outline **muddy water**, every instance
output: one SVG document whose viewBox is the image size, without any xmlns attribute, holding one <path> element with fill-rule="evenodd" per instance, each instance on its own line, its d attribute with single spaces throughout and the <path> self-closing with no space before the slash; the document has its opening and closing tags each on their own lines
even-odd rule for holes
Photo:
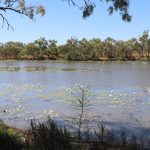
<svg viewBox="0 0 150 150">
<path fill-rule="evenodd" d="M 0 116 L 4 121 L 13 126 L 22 127 L 26 126 L 32 118 L 39 119 L 44 119 L 49 115 L 58 119 L 71 114 L 72 111 L 69 104 L 68 95 L 71 89 L 77 86 L 84 86 L 89 89 L 93 96 L 91 96 L 92 106 L 92 111 L 90 115 L 98 116 L 98 120 L 103 120 L 107 122 L 111 122 L 114 124 L 132 124 L 134 121 L 131 116 L 134 116 L 142 121 L 145 125 L 149 125 L 150 103 L 150 62 L 74 62 L 52 61 L 0 61 Z"/>
</svg>

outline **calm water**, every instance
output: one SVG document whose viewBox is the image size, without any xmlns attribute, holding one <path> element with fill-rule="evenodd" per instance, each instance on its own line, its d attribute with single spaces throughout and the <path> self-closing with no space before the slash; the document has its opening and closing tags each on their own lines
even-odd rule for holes
<svg viewBox="0 0 150 150">
<path fill-rule="evenodd" d="M 132 123 L 131 114 L 145 123 L 143 124 L 149 125 L 150 103 L 150 62 L 71 62 L 49 61 L 0 61 L 0 118 L 1 118 L 8 123 L 14 126 L 26 126 L 30 119 L 34 118 L 39 119 L 44 118 L 49 115 L 58 118 L 70 114 L 71 110 L 66 96 L 68 89 L 72 88 L 77 85 L 84 86 L 88 86 L 93 95 L 93 113 L 100 116 L 101 120 L 117 122 L 118 123 Z"/>
</svg>

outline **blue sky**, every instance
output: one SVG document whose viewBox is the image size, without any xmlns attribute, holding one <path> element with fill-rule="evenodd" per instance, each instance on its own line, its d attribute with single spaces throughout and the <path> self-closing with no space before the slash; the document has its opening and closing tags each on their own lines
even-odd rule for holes
<svg viewBox="0 0 150 150">
<path fill-rule="evenodd" d="M 117 40 L 119 39 L 126 40 L 132 37 L 137 37 L 141 34 L 146 30 L 150 29 L 150 10 L 149 8 L 150 4 L 150 0 L 130 0 L 130 13 L 132 14 L 133 18 L 131 23 L 127 23 L 122 21 L 120 16 L 116 12 L 111 16 L 108 15 L 107 10 L 107 6 L 103 3 L 99 2 L 92 16 L 83 21 L 82 17 L 82 13 L 76 8 L 72 6 L 69 7 L 67 3 L 60 0 L 38 0 L 38 3 L 44 5 L 46 9 L 46 13 L 44 17 L 36 17 L 36 21 L 34 22 L 23 16 L 21 16 L 11 12 L 6 14 L 7 19 L 11 24 L 14 27 L 15 31 L 8 31 L 5 25 L 4 29 L 0 28 L 0 42 L 15 41 L 19 41 L 27 43 L 35 40 L 41 37 L 45 37 L 47 39 L 53 39 L 57 40 L 59 44 L 65 43 L 65 41 L 71 37 L 75 37 L 79 39 L 85 38 L 89 39 L 94 38 L 99 38 L 104 39 L 109 36 Z M 36 0 L 32 1 L 35 2 Z"/>
</svg>

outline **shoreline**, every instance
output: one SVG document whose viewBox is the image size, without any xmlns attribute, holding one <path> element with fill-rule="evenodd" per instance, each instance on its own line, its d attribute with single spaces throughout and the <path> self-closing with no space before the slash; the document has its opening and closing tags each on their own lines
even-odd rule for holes
<svg viewBox="0 0 150 150">
<path fill-rule="evenodd" d="M 72 60 L 58 59 L 55 60 L 51 59 L 0 59 L 0 61 L 40 61 L 38 62 L 46 61 L 61 62 L 149 62 L 150 60 L 150 59 L 142 58 L 144 59 L 137 59 L 133 60 L 129 59 L 125 60 L 118 59 L 112 60 Z"/>
</svg>

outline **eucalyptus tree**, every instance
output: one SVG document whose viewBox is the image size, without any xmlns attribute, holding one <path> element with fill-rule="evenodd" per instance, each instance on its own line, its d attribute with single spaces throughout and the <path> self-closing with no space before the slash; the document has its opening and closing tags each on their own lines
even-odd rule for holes
<svg viewBox="0 0 150 150">
<path fill-rule="evenodd" d="M 129 11 L 129 0 L 101 0 L 98 2 L 105 2 L 109 5 L 107 10 L 108 10 L 109 15 L 112 15 L 114 11 L 120 12 L 119 13 L 124 21 L 130 22 L 132 18 L 131 14 L 130 16 L 128 9 Z M 66 1 L 70 4 L 72 4 L 72 5 L 77 7 L 81 10 L 83 14 L 83 18 L 86 18 L 90 16 L 93 12 L 98 3 L 96 0 L 84 0 L 80 1 L 72 0 L 64 0 Z"/>
<path fill-rule="evenodd" d="M 126 40 L 126 44 L 128 52 L 127 52 L 129 57 L 132 58 L 130 57 L 134 57 L 139 58 L 140 56 L 139 44 L 137 39 L 136 38 L 133 38 L 129 39 L 127 42 Z"/>
<path fill-rule="evenodd" d="M 33 59 L 36 59 L 37 53 L 36 55 L 37 51 L 37 48 L 34 43 L 28 43 L 25 48 L 26 50 L 26 54 Z"/>
<path fill-rule="evenodd" d="M 19 42 L 13 42 L 12 41 L 5 43 L 3 46 L 3 48 L 1 52 L 2 57 L 8 59 L 18 59 L 20 55 L 19 55 L 23 47 L 23 43 Z"/>
<path fill-rule="evenodd" d="M 79 45 L 80 53 L 82 60 L 91 60 L 92 58 L 91 53 L 92 49 L 92 45 L 87 39 L 83 38 L 83 39 L 79 41 Z"/>
<path fill-rule="evenodd" d="M 150 56 L 150 42 L 149 35 L 149 31 L 144 31 L 143 33 L 139 38 L 139 46 L 142 52 L 143 56 L 146 56 L 148 59 Z"/>
<path fill-rule="evenodd" d="M 38 14 L 41 14 L 43 16 L 45 14 L 45 10 L 43 6 L 39 5 L 41 6 L 32 5 L 28 4 L 26 0 L 0 0 L 0 16 L 2 20 L 2 27 L 4 27 L 5 23 L 8 29 L 10 28 L 14 29 L 13 28 L 10 24 L 6 17 L 6 13 L 10 11 L 11 12 L 15 12 L 13 13 L 20 14 L 26 16 L 31 19 L 34 20 L 34 16 Z"/>
<path fill-rule="evenodd" d="M 81 57 L 79 53 L 79 43 L 77 39 L 73 37 L 69 39 L 68 39 L 66 44 L 62 46 L 64 47 L 61 48 L 61 53 L 64 54 L 65 54 L 65 59 L 70 60 L 81 60 Z"/>
<path fill-rule="evenodd" d="M 31 56 L 33 60 L 34 59 L 44 59 L 45 54 L 46 56 L 46 51 L 48 47 L 48 43 L 46 39 L 42 37 L 38 39 L 31 43 L 29 43 L 26 45 L 26 49 L 27 55 Z"/>
<path fill-rule="evenodd" d="M 120 41 L 116 41 L 115 48 L 117 52 L 117 54 L 116 58 L 119 59 L 124 60 L 128 60 L 129 58 L 128 54 L 128 50 L 127 45 L 125 41 L 119 40 Z"/>
<path fill-rule="evenodd" d="M 105 55 L 108 59 L 112 59 L 115 58 L 115 45 L 114 47 L 115 43 L 115 40 L 113 38 L 109 37 L 107 38 L 103 41 L 104 45 L 103 46 Z"/>
<path fill-rule="evenodd" d="M 34 41 L 34 44 L 36 48 L 36 58 L 39 59 L 44 59 L 45 54 L 46 56 L 46 51 L 48 47 L 48 41 L 43 37 L 40 38 Z"/>
<path fill-rule="evenodd" d="M 29 1 L 25 0 L 0 0 L 0 16 L 2 20 L 2 26 L 3 28 L 6 23 L 7 28 L 13 28 L 9 22 L 9 21 L 6 16 L 6 13 L 11 12 L 15 12 L 13 13 L 20 14 L 26 16 L 32 20 L 34 20 L 35 16 L 35 15 L 40 14 L 43 16 L 45 13 L 45 8 L 41 5 L 34 5 L 33 2 L 34 4 L 33 0 L 31 5 L 30 3 L 29 5 Z M 106 2 L 107 5 L 108 3 L 108 11 L 109 15 L 113 14 L 114 11 L 119 12 L 119 13 L 124 21 L 130 22 L 132 17 L 131 16 L 128 11 L 129 7 L 129 0 L 100 0 L 100 2 Z M 73 0 L 63 0 L 61 1 L 66 1 L 70 4 L 77 7 L 82 11 L 83 17 L 84 18 L 86 18 L 90 16 L 93 12 L 97 4 L 97 1 L 95 0 L 83 0 L 79 1 Z"/>
<path fill-rule="evenodd" d="M 100 60 L 103 53 L 102 41 L 98 38 L 94 38 L 91 40 L 89 40 L 89 42 L 92 46 L 91 50 L 91 54 L 92 60 Z"/>
<path fill-rule="evenodd" d="M 55 40 L 49 40 L 48 43 L 48 47 L 46 51 L 46 55 L 47 55 L 49 59 L 58 59 L 55 57 L 58 57 L 58 50 L 57 41 Z"/>
<path fill-rule="evenodd" d="M 0 57 L 2 57 L 3 47 L 3 43 L 0 43 Z"/>
</svg>

